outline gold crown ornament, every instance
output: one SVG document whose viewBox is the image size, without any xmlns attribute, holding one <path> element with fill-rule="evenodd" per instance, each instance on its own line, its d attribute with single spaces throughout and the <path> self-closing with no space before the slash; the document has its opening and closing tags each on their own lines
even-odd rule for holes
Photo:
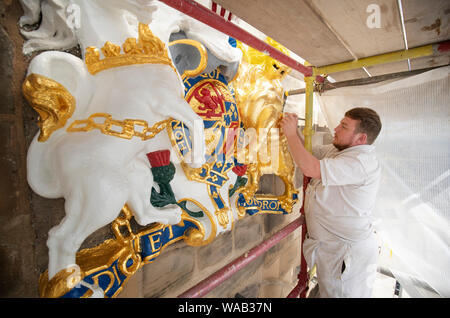
<svg viewBox="0 0 450 318">
<path fill-rule="evenodd" d="M 138 31 L 139 31 L 138 39 L 133 38 L 129 38 L 122 44 L 123 52 L 121 54 L 121 47 L 108 41 L 101 49 L 102 52 L 105 57 L 104 59 L 100 59 L 100 51 L 95 47 L 86 47 L 85 62 L 89 72 L 93 75 L 101 71 L 112 68 L 122 66 L 138 64 L 165 64 L 171 66 L 174 71 L 177 72 L 171 60 L 168 55 L 167 49 L 162 41 L 158 37 L 154 35 L 146 24 L 139 23 Z"/>
</svg>

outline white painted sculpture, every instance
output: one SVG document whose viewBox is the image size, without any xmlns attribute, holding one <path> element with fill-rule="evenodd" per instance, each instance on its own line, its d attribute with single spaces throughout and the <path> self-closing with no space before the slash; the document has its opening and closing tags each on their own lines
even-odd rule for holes
<svg viewBox="0 0 450 318">
<path fill-rule="evenodd" d="M 64 25 L 69 37 L 74 36 L 87 63 L 68 53 L 50 51 L 39 54 L 30 63 L 28 75 L 37 74 L 37 78 L 30 77 L 29 85 L 50 85 L 53 81 L 63 86 L 76 102 L 72 115 L 68 114 L 63 125 L 45 136 L 36 135 L 29 148 L 27 161 L 28 165 L 28 181 L 33 191 L 46 198 L 65 198 L 65 217 L 60 224 L 51 229 L 48 240 L 49 256 L 48 279 L 75 262 L 75 255 L 85 238 L 98 229 L 112 222 L 118 216 L 125 203 L 129 206 L 139 224 L 146 225 L 152 222 L 175 224 L 180 221 L 181 209 L 176 205 L 156 209 L 149 201 L 152 187 L 159 187 L 154 182 L 146 154 L 155 150 L 170 149 L 171 143 L 165 129 L 146 141 L 137 134 L 128 139 L 102 133 L 101 129 L 67 132 L 68 128 L 77 121 L 86 123 L 94 113 L 109 114 L 112 120 L 123 123 L 125 119 L 138 119 L 146 122 L 149 128 L 170 118 L 183 121 L 195 137 L 193 143 L 192 167 L 202 166 L 204 158 L 204 129 L 202 120 L 183 98 L 183 85 L 180 77 L 172 65 L 157 63 L 140 63 L 102 69 L 101 63 L 91 65 L 100 65 L 100 71 L 87 68 L 90 56 L 85 56 L 87 48 L 93 46 L 100 50 L 107 41 L 119 46 L 131 38 L 139 43 L 139 22 L 148 24 L 153 34 L 162 41 L 167 49 L 170 35 L 182 31 L 189 38 L 201 41 L 219 60 L 238 63 L 242 53 L 228 44 L 228 37 L 156 1 L 132 0 L 77 0 L 69 1 L 55 0 L 42 2 L 43 6 L 60 8 L 51 14 L 59 15 L 71 4 L 80 9 L 79 29 L 74 29 Z M 177 169 L 171 186 L 177 198 L 190 198 L 202 204 L 208 210 L 215 211 L 210 199 L 204 196 L 206 189 L 204 184 L 188 180 L 177 158 L 171 157 Z M 33 37 L 33 45 L 25 45 L 26 54 L 35 48 L 48 48 L 53 43 L 49 39 Z M 206 215 L 199 219 L 205 223 L 206 239 L 213 234 L 211 222 Z M 220 190 L 223 197 L 228 199 L 228 187 L 235 182 L 236 176 L 231 177 Z M 21 19 L 22 24 L 36 21 L 36 15 L 30 14 Z M 103 122 L 105 118 L 101 116 L 90 119 Z M 34 2 L 22 0 L 23 7 Z M 105 57 L 102 50 L 100 61 Z M 119 55 L 124 55 L 123 47 Z M 54 42 L 56 48 L 62 48 Z M 70 38 L 66 43 L 72 43 Z"/>
<path fill-rule="evenodd" d="M 36 56 L 30 64 L 22 90 L 30 104 L 39 114 L 39 131 L 30 145 L 27 159 L 29 184 L 33 191 L 46 198 L 64 198 L 66 217 L 50 231 L 47 243 L 49 250 L 48 274 L 42 273 L 40 280 L 40 294 L 44 297 L 81 297 L 98 296 L 115 297 L 129 278 L 142 266 L 152 262 L 166 246 L 182 239 L 188 244 L 196 246 L 207 245 L 222 232 L 231 230 L 238 219 L 258 213 L 289 214 L 299 199 L 289 177 L 293 174 L 293 167 L 286 161 L 275 160 L 283 150 L 275 124 L 277 116 L 267 121 L 267 112 L 250 107 L 253 100 L 241 101 L 238 108 L 229 82 L 235 79 L 243 53 L 230 44 L 227 36 L 155 0 L 21 0 L 25 14 L 20 20 L 20 25 L 37 23 L 42 12 L 42 21 L 36 31 L 21 31 L 28 39 L 23 48 L 24 55 L 39 50 L 64 50 L 79 44 L 82 59 L 66 52 L 47 51 Z M 256 195 L 262 173 L 277 173 L 285 183 L 285 192 L 282 196 Z M 77 251 L 87 236 L 109 223 L 116 238 L 92 248 Z M 276 101 L 267 97 L 267 84 L 257 96 L 262 104 L 281 108 L 281 93 Z M 270 143 L 265 135 L 258 132 L 258 144 L 253 144 L 256 128 L 275 128 Z M 132 217 L 146 228 L 134 234 L 129 222 Z M 241 70 L 239 84 L 247 80 L 246 72 Z M 246 115 L 258 120 L 257 125 L 244 119 Z M 258 149 L 258 161 L 249 159 Z M 276 64 L 268 59 L 268 68 Z M 121 228 L 128 230 L 128 235 L 122 234 Z M 263 77 L 252 80 L 268 81 Z"/>
</svg>

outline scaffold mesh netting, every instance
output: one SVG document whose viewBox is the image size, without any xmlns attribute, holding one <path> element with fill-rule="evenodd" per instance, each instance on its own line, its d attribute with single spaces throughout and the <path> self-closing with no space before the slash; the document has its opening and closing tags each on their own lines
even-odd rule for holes
<svg viewBox="0 0 450 318">
<path fill-rule="evenodd" d="M 438 295 L 442 297 L 450 297 L 450 118 L 450 67 L 444 67 L 403 79 L 369 85 L 335 89 L 316 96 L 331 132 L 336 127 L 346 111 L 354 107 L 369 107 L 377 111 L 381 118 L 383 127 L 375 143 L 377 155 L 382 167 L 382 176 L 377 203 L 374 212 L 374 223 L 379 237 L 392 251 L 385 264 L 411 297 L 430 297 Z"/>
</svg>

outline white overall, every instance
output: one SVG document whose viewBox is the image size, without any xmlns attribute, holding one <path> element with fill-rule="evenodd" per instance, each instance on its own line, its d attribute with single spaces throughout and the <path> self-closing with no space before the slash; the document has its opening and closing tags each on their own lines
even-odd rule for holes
<svg viewBox="0 0 450 318">
<path fill-rule="evenodd" d="M 373 230 L 371 214 L 374 206 L 380 178 L 380 167 L 375 155 L 375 148 L 370 145 L 355 146 L 339 151 L 331 144 L 314 149 L 314 154 L 320 161 L 321 179 L 312 179 L 306 190 L 305 201 L 305 213 L 308 232 L 308 236 L 303 245 L 304 255 L 310 269 L 316 263 L 320 297 L 371 297 L 372 287 L 376 272 L 378 253 L 378 244 Z M 345 267 L 343 271 L 343 262 Z"/>
</svg>

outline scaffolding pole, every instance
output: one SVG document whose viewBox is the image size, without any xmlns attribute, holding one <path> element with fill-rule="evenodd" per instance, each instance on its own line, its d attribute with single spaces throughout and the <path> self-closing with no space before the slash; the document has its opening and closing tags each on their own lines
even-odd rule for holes
<svg viewBox="0 0 450 318">
<path fill-rule="evenodd" d="M 314 77 L 304 77 L 306 86 L 305 91 L 305 126 L 303 132 L 305 140 L 305 146 L 306 150 L 312 153 L 312 136 L 314 132 L 313 129 L 313 101 L 314 81 Z M 306 223 L 302 226 L 302 235 L 300 243 L 301 256 L 300 263 L 300 271 L 298 275 L 298 284 L 289 294 L 286 298 L 305 298 L 307 290 L 308 282 L 307 265 L 304 257 L 302 245 L 306 237 L 307 230 Z M 303 183 L 303 199 L 302 206 L 300 210 L 301 215 L 305 216 L 304 206 L 306 189 L 308 185 L 310 178 L 304 176 Z"/>
<path fill-rule="evenodd" d="M 338 72 L 351 70 L 359 68 L 400 61 L 410 59 L 412 59 L 429 56 L 436 54 L 447 52 L 450 50 L 450 41 L 446 41 L 438 43 L 422 46 L 415 48 L 371 56 L 352 61 L 340 63 L 314 68 L 313 71 L 314 75 L 330 74 Z"/>
<path fill-rule="evenodd" d="M 306 261 L 304 257 L 302 245 L 306 237 L 307 230 L 306 225 L 306 221 L 302 227 L 302 231 L 300 245 L 301 254 L 300 265 L 300 270 L 298 276 L 298 282 L 292 291 L 288 294 L 287 298 L 306 298 L 306 293 L 308 289 L 308 274 Z M 302 206 L 300 210 L 301 215 L 305 220 L 304 201 L 306 188 L 307 188 L 310 178 L 304 176 L 303 183 L 303 201 Z"/>
</svg>

